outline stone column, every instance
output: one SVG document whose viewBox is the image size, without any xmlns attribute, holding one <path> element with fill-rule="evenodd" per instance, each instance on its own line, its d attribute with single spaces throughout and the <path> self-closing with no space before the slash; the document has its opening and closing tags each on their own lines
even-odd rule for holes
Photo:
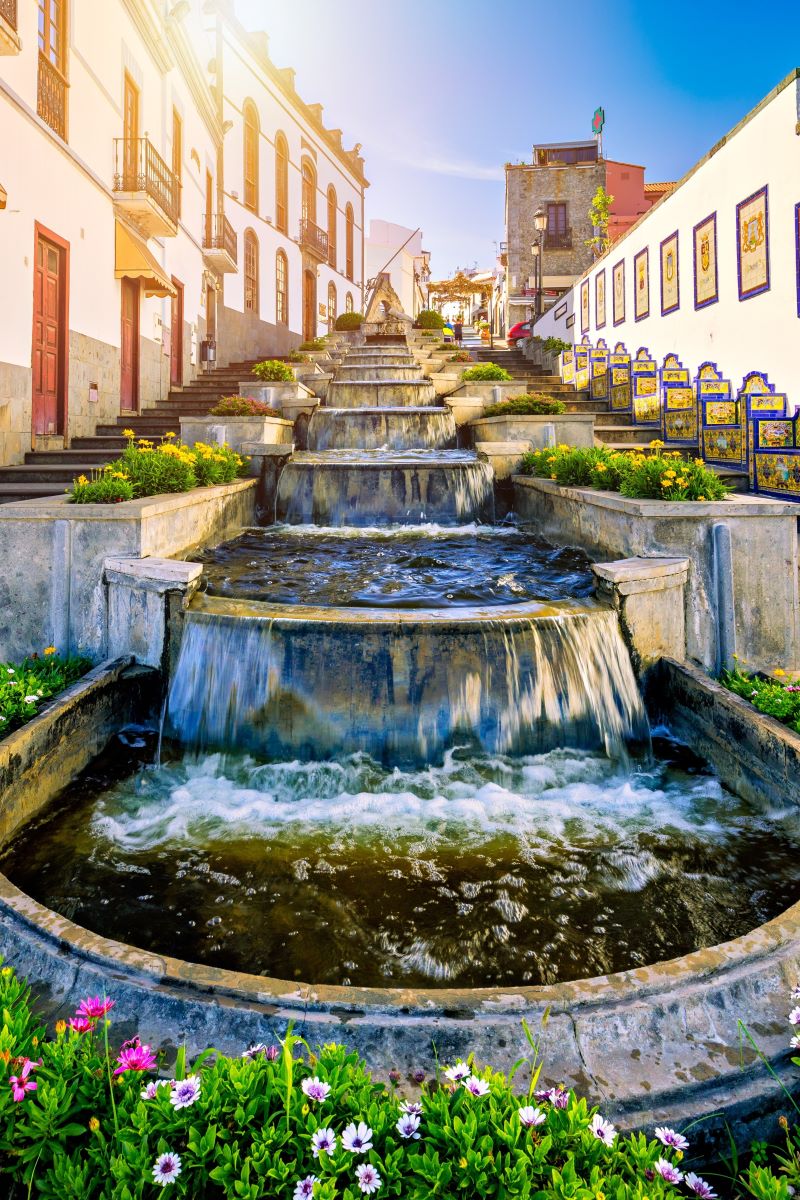
<svg viewBox="0 0 800 1200">
<path fill-rule="evenodd" d="M 686 558 L 649 558 L 635 557 L 608 563 L 594 564 L 592 569 L 597 580 L 597 597 L 617 610 L 623 635 L 629 648 L 636 673 L 641 677 L 659 659 L 666 656 L 681 662 L 686 660 L 685 590 L 689 576 L 690 559 Z"/>
<path fill-rule="evenodd" d="M 106 559 L 104 577 L 107 595 L 107 634 L 108 658 L 116 658 L 123 655 L 134 655 L 138 663 L 164 670 L 170 657 L 170 614 L 175 601 L 179 599 L 183 607 L 195 591 L 202 572 L 202 564 L 154 557 Z"/>
</svg>

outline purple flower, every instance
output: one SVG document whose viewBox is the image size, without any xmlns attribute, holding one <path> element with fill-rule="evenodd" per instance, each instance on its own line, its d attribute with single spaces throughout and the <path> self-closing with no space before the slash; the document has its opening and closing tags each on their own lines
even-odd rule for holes
<svg viewBox="0 0 800 1200">
<path fill-rule="evenodd" d="M 416 1114 L 403 1114 L 396 1123 L 396 1128 L 400 1135 L 405 1139 L 420 1140 L 419 1128 L 420 1122 L 420 1116 Z"/>
<path fill-rule="evenodd" d="M 326 1100 L 331 1090 L 330 1084 L 322 1081 L 317 1077 L 303 1079 L 301 1086 L 302 1090 L 309 1099 L 316 1102 L 322 1102 Z"/>
<path fill-rule="evenodd" d="M 396 1085 L 400 1083 L 402 1078 L 401 1072 L 393 1068 L 389 1073 L 389 1079 L 392 1085 Z"/>
<path fill-rule="evenodd" d="M 465 1062 L 459 1061 L 455 1066 L 445 1069 L 444 1073 L 445 1077 L 451 1081 L 456 1083 L 460 1082 L 471 1075 L 471 1069 Z"/>
<path fill-rule="evenodd" d="M 594 1137 L 610 1147 L 616 1138 L 617 1132 L 613 1124 L 605 1119 L 597 1112 L 593 1117 L 589 1127 Z"/>
<path fill-rule="evenodd" d="M 154 1181 L 163 1187 L 175 1181 L 181 1172 L 181 1159 L 177 1153 L 167 1152 L 157 1158 L 152 1170 Z"/>
<path fill-rule="evenodd" d="M 92 997 L 86 997 L 79 1005 L 76 1011 L 77 1017 L 84 1017 L 94 1021 L 103 1017 L 115 1006 L 115 1001 L 97 996 Z"/>
<path fill-rule="evenodd" d="M 313 1195 L 314 1184 L 319 1181 L 315 1175 L 310 1175 L 297 1182 L 293 1196 L 293 1200 L 309 1200 Z"/>
<path fill-rule="evenodd" d="M 518 1111 L 518 1117 L 520 1122 L 523 1126 L 528 1128 L 540 1125 L 546 1121 L 546 1116 L 538 1107 L 528 1106 L 523 1106 Z"/>
<path fill-rule="evenodd" d="M 683 1178 L 683 1174 L 670 1161 L 660 1157 L 655 1164 L 655 1170 L 667 1183 L 677 1184 L 681 1182 Z"/>
<path fill-rule="evenodd" d="M 550 1102 L 554 1107 L 561 1109 L 566 1109 L 569 1102 L 569 1092 L 557 1087 L 547 1089 L 539 1090 L 534 1093 L 537 1100 Z"/>
<path fill-rule="evenodd" d="M 800 1036 L 793 1036 L 790 1041 L 790 1047 L 794 1049 L 800 1049 Z"/>
<path fill-rule="evenodd" d="M 360 1190 L 366 1194 L 371 1194 L 378 1191 L 381 1185 L 381 1178 L 376 1168 L 370 1164 L 365 1163 L 360 1165 L 356 1170 L 356 1176 Z"/>
<path fill-rule="evenodd" d="M 695 1194 L 705 1200 L 716 1200 L 716 1194 L 708 1183 L 693 1172 L 688 1172 L 685 1176 L 685 1183 Z"/>
<path fill-rule="evenodd" d="M 463 1080 L 462 1085 L 472 1096 L 480 1098 L 484 1096 L 490 1092 L 490 1086 L 488 1082 L 470 1074 L 468 1078 Z"/>
<path fill-rule="evenodd" d="M 342 1147 L 352 1153 L 364 1153 L 372 1148 L 372 1131 L 363 1121 L 357 1124 L 353 1123 L 349 1124 L 342 1133 Z"/>
<path fill-rule="evenodd" d="M 165 1079 L 159 1079 L 154 1081 L 150 1081 L 140 1093 L 142 1099 L 147 1101 L 155 1099 L 159 1088 L 165 1086 L 169 1088 L 173 1087 L 173 1081 Z"/>
<path fill-rule="evenodd" d="M 800 1001 L 800 985 L 796 985 L 792 990 L 790 999 Z"/>
<path fill-rule="evenodd" d="M 120 1053 L 116 1060 L 119 1065 L 114 1072 L 115 1076 L 130 1070 L 137 1071 L 143 1071 L 153 1069 L 156 1065 L 156 1059 L 149 1045 L 142 1045 L 138 1036 L 137 1036 L 121 1046 Z"/>
<path fill-rule="evenodd" d="M 657 1127 L 655 1130 L 655 1136 L 663 1145 L 683 1151 L 689 1149 L 689 1143 L 687 1139 L 673 1130 L 667 1127 Z"/>
<path fill-rule="evenodd" d="M 199 1098 L 201 1090 L 201 1081 L 198 1075 L 190 1075 L 183 1080 L 177 1081 L 173 1084 L 169 1102 L 176 1110 L 191 1106 Z"/>
<path fill-rule="evenodd" d="M 789 1013 L 789 1020 L 791 1024 L 796 1025 L 800 1024 L 800 1007 L 796 1007 Z"/>
<path fill-rule="evenodd" d="M 419 1084 L 425 1081 L 426 1076 L 426 1072 L 422 1069 L 417 1069 L 413 1071 L 411 1077 L 414 1082 Z"/>
<path fill-rule="evenodd" d="M 269 1061 L 276 1061 L 280 1055 L 280 1048 L 273 1044 L 267 1047 L 264 1051 L 264 1057 Z"/>
<path fill-rule="evenodd" d="M 321 1151 L 331 1156 L 335 1152 L 337 1141 L 336 1133 L 330 1128 L 319 1128 L 312 1136 L 312 1152 L 314 1157 L 318 1158 Z"/>
<path fill-rule="evenodd" d="M 402 1113 L 421 1116 L 423 1115 L 423 1105 L 419 1102 L 413 1102 L 402 1101 L 400 1107 Z"/>
</svg>

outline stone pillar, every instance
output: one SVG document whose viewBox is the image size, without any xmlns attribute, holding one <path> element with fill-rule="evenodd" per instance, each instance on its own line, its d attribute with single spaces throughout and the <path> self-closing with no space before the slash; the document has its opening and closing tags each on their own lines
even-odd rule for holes
<svg viewBox="0 0 800 1200">
<path fill-rule="evenodd" d="M 685 592 L 689 576 L 690 559 L 686 558 L 649 558 L 635 557 L 608 563 L 594 564 L 592 569 L 597 580 L 597 597 L 617 610 L 623 635 L 629 648 L 636 673 L 641 677 L 660 658 L 666 656 L 681 662 L 686 660 Z"/>
<path fill-rule="evenodd" d="M 179 598 L 184 605 L 196 589 L 202 572 L 202 564 L 154 557 L 106 559 L 104 577 L 107 594 L 107 642 L 109 659 L 132 654 L 139 663 L 161 669 L 165 668 L 169 659 L 170 616 L 172 602 Z"/>
<path fill-rule="evenodd" d="M 293 453 L 293 445 L 275 445 L 247 442 L 242 444 L 242 453 L 250 459 L 249 474 L 259 480 L 256 503 L 256 513 L 259 524 L 268 525 L 275 523 L 275 510 L 278 482 L 281 472 Z"/>
</svg>

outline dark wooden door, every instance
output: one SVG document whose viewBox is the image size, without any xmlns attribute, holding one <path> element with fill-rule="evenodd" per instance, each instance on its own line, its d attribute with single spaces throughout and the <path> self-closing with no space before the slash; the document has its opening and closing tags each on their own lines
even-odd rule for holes
<svg viewBox="0 0 800 1200">
<path fill-rule="evenodd" d="M 173 278 L 172 282 L 176 289 L 176 295 L 172 297 L 171 306 L 170 378 L 170 382 L 173 387 L 181 386 L 183 382 L 183 286 L 180 282 Z"/>
<path fill-rule="evenodd" d="M 63 433 L 64 341 L 65 279 L 63 250 L 37 234 L 35 254 L 33 341 L 32 352 L 32 409 L 33 433 L 39 435 L 55 435 Z"/>
<path fill-rule="evenodd" d="M 305 342 L 315 339 L 317 322 L 316 317 L 316 279 L 314 273 L 306 270 L 303 277 L 303 336 Z"/>
<path fill-rule="evenodd" d="M 138 280 L 123 278 L 121 282 L 121 369 L 120 402 L 121 413 L 129 413 L 138 412 L 139 402 L 139 322 L 140 292 Z"/>
</svg>

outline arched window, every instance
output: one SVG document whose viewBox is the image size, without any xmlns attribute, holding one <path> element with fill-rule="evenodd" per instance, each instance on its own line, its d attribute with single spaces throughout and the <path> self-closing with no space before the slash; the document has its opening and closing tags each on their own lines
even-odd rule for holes
<svg viewBox="0 0 800 1200">
<path fill-rule="evenodd" d="M 243 109 L 244 131 L 244 154 L 243 158 L 244 176 L 244 205 L 256 213 L 259 205 L 259 121 L 257 109 L 252 100 L 246 100 Z"/>
<path fill-rule="evenodd" d="M 337 198 L 335 189 L 331 184 L 327 190 L 328 262 L 335 271 L 337 260 Z"/>
<path fill-rule="evenodd" d="M 302 203 L 301 214 L 303 220 L 316 224 L 316 173 L 313 165 L 309 159 L 304 158 L 302 164 Z"/>
<path fill-rule="evenodd" d="M 329 331 L 333 331 L 337 316 L 337 296 L 335 284 L 329 281 L 328 287 L 327 310 L 327 315 Z"/>
<path fill-rule="evenodd" d="M 348 291 L 346 294 L 345 307 L 345 311 L 349 313 L 354 312 L 354 303 L 352 293 Z"/>
<path fill-rule="evenodd" d="M 288 233 L 288 176 L 289 154 L 287 141 L 282 133 L 277 133 L 275 140 L 275 151 L 276 225 L 277 229 L 284 234 Z"/>
<path fill-rule="evenodd" d="M 288 325 L 288 261 L 284 251 L 278 250 L 276 257 L 276 320 L 278 324 Z"/>
<path fill-rule="evenodd" d="M 353 280 L 354 276 L 354 214 L 352 206 L 349 202 L 346 207 L 345 215 L 346 227 L 346 256 L 345 273 L 348 279 Z"/>
<path fill-rule="evenodd" d="M 259 245 L 257 237 L 252 229 L 246 229 L 244 236 L 244 310 L 259 313 Z"/>
</svg>

